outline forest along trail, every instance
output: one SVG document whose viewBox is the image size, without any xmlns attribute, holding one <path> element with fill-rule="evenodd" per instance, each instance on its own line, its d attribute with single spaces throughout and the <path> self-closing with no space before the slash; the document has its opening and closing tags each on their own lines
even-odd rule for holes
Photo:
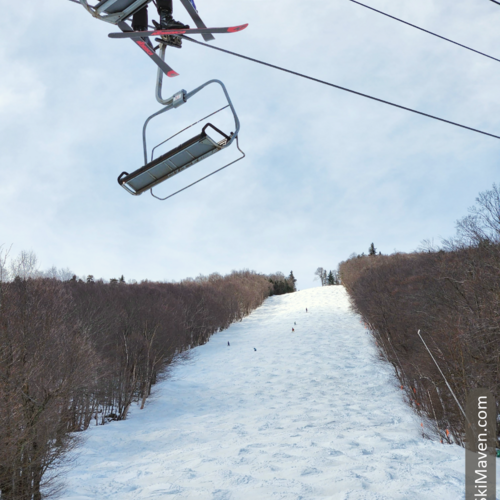
<svg viewBox="0 0 500 500">
<path fill-rule="evenodd" d="M 405 404 L 391 366 L 378 359 L 373 341 L 358 317 L 350 311 L 347 294 L 342 286 L 330 286 L 270 298 L 245 320 L 213 336 L 209 343 L 194 349 L 191 361 L 173 369 L 171 378 L 159 384 L 144 410 L 133 409 L 128 420 L 90 429 L 85 443 L 77 452 L 77 465 L 69 474 L 64 498 L 68 500 L 173 498 L 223 500 L 305 499 L 396 500 L 464 499 L 464 451 L 460 447 L 422 439 L 419 420 Z"/>
</svg>

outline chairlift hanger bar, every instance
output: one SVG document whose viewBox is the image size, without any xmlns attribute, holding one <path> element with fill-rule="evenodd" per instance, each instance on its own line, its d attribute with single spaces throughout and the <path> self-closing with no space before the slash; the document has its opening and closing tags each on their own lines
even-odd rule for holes
<svg viewBox="0 0 500 500">
<path fill-rule="evenodd" d="M 352 2 L 378 13 L 412 27 L 454 44 L 483 56 L 494 60 L 500 63 L 500 59 L 494 57 L 462 44 L 449 39 L 430 31 L 415 25 L 391 15 L 355 0 L 349 0 Z M 500 2 L 496 2 L 495 0 L 491 0 L 498 4 L 500 5 Z"/>
<path fill-rule="evenodd" d="M 149 123 L 152 119 L 188 101 L 192 97 L 209 85 L 214 84 L 219 84 L 225 96 L 234 119 L 235 125 L 235 130 L 231 139 L 227 145 L 229 146 L 232 141 L 238 136 L 240 128 L 240 122 L 238 116 L 224 84 L 220 80 L 214 79 L 208 81 L 193 90 L 189 92 L 182 90 L 178 92 L 169 98 L 165 99 L 161 99 L 161 83 L 162 75 L 160 71 L 158 71 L 157 95 L 159 102 L 165 107 L 153 114 L 147 119 L 143 127 L 144 159 L 146 165 L 148 161 L 146 142 L 146 130 Z M 177 96 L 183 96 L 177 101 L 176 103 Z"/>
<path fill-rule="evenodd" d="M 288 73 L 328 86 L 370 99 L 382 103 L 442 122 L 491 137 L 496 139 L 500 139 L 500 136 L 477 129 L 448 120 L 426 113 L 410 108 L 388 101 L 341 86 L 300 73 L 250 57 L 211 45 L 198 41 L 185 35 L 181 35 L 182 38 L 194 43 L 241 58 Z"/>
</svg>

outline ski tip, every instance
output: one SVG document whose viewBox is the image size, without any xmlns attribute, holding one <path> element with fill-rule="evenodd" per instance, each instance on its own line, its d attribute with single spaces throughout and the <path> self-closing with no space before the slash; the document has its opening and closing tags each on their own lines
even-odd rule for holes
<svg viewBox="0 0 500 500">
<path fill-rule="evenodd" d="M 238 26 L 228 28 L 228 32 L 231 33 L 232 33 L 236 32 L 241 31 L 248 27 L 248 23 L 246 23 L 246 24 Z"/>
<path fill-rule="evenodd" d="M 168 78 L 169 77 L 175 77 L 180 75 L 176 72 L 177 71 L 172 70 L 167 73 Z"/>
</svg>

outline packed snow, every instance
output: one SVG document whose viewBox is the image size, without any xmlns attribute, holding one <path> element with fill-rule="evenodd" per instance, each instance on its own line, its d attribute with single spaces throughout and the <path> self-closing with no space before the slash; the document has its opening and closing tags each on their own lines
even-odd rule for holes
<svg viewBox="0 0 500 500">
<path fill-rule="evenodd" d="M 155 387 L 155 394 L 143 410 L 133 409 L 128 420 L 90 429 L 82 446 L 76 452 L 76 464 L 67 477 L 63 498 L 67 500 L 178 498 L 206 500 L 327 499 L 344 500 L 427 499 L 456 500 L 464 497 L 464 450 L 456 445 L 445 445 L 423 438 L 419 419 L 405 403 L 391 367 L 379 359 L 372 339 L 357 315 L 350 311 L 347 294 L 341 286 L 315 288 L 271 298 L 244 320 L 213 336 L 208 344 L 193 349 L 191 360 L 174 368 L 170 377 Z"/>
</svg>

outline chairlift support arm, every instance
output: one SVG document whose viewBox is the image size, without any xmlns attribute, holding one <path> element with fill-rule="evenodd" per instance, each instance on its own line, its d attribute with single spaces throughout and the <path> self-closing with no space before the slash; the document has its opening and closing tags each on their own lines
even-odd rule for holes
<svg viewBox="0 0 500 500">
<path fill-rule="evenodd" d="M 146 121 L 143 128 L 143 135 L 144 149 L 146 152 L 146 141 L 145 136 L 147 125 L 151 119 L 167 111 L 180 106 L 186 102 L 192 97 L 209 85 L 216 84 L 220 85 L 233 115 L 235 123 L 235 130 L 233 136 L 228 143 L 227 146 L 231 143 L 238 134 L 240 129 L 240 122 L 235 109 L 225 86 L 220 80 L 214 79 L 208 81 L 190 92 L 186 92 L 185 90 L 181 90 L 165 100 L 162 96 L 163 72 L 159 68 L 157 72 L 156 94 L 156 98 L 159 103 L 165 106 L 164 108 L 149 117 Z M 160 56 L 164 59 L 166 46 L 163 43 L 160 47 Z M 145 160 L 147 163 L 147 153 L 145 156 Z"/>
</svg>

